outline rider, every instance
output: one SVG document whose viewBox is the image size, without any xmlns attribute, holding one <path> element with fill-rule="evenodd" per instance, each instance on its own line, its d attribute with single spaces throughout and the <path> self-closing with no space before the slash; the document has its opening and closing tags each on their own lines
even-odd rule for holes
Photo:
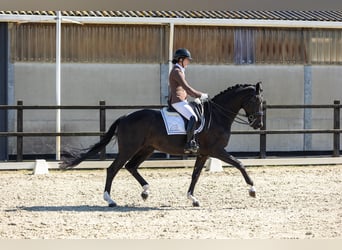
<svg viewBox="0 0 342 250">
<path fill-rule="evenodd" d="M 191 87 L 185 79 L 185 69 L 192 59 L 190 53 L 187 49 L 183 48 L 179 48 L 174 53 L 172 62 L 174 66 L 173 67 L 169 75 L 169 102 L 173 108 L 189 121 L 186 129 L 187 135 L 187 142 L 184 149 L 184 153 L 197 153 L 199 147 L 194 137 L 195 125 L 198 119 L 193 109 L 188 103 L 187 99 L 188 95 L 194 98 L 199 98 L 202 100 L 208 99 L 208 93 L 203 93 Z"/>
</svg>

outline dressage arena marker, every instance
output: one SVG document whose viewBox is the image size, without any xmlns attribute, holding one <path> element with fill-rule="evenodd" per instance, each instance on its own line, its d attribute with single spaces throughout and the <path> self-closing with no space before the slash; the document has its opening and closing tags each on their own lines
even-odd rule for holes
<svg viewBox="0 0 342 250">
<path fill-rule="evenodd" d="M 46 160 L 37 160 L 36 159 L 35 164 L 33 171 L 34 176 L 35 175 L 44 174 L 48 174 L 49 172 L 48 164 L 47 164 Z"/>
<path fill-rule="evenodd" d="M 219 172 L 223 171 L 222 162 L 222 161 L 216 158 L 211 158 L 211 157 L 207 160 L 206 165 L 206 170 L 210 172 Z"/>
</svg>

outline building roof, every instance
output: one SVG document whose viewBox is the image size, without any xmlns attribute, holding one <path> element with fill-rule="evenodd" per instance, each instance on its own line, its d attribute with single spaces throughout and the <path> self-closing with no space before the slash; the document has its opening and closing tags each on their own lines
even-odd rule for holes
<svg viewBox="0 0 342 250">
<path fill-rule="evenodd" d="M 342 22 L 342 11 L 338 10 L 326 11 L 255 11 L 251 10 L 243 11 L 231 11 L 227 10 L 219 11 L 213 11 L 206 11 L 63 11 L 60 13 L 64 16 L 77 17 L 118 17 L 160 18 L 172 18 L 211 19 L 237 19 L 270 20 L 299 21 L 319 21 L 338 22 Z M 16 15 L 20 16 L 24 15 L 33 16 L 56 16 L 56 11 L 0 11 L 0 15 Z"/>
<path fill-rule="evenodd" d="M 51 22 L 55 23 L 59 19 L 63 22 L 68 22 L 80 24 L 140 24 L 151 24 L 158 25 L 162 24 L 177 25 L 219 26 L 252 27 L 305 28 L 319 28 L 342 29 L 342 10 L 324 11 L 244 11 L 165 11 L 72 11 L 0 11 L 0 22 L 14 22 L 18 23 Z"/>
</svg>

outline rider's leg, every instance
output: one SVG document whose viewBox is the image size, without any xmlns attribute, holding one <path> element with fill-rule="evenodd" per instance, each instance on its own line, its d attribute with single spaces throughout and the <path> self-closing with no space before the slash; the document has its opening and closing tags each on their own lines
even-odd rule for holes
<svg viewBox="0 0 342 250">
<path fill-rule="evenodd" d="M 187 142 L 185 146 L 184 152 L 187 153 L 194 152 L 192 153 L 197 153 L 199 147 L 195 139 L 194 133 L 195 129 L 196 120 L 194 116 L 191 116 L 189 122 L 188 120 L 187 131 L 186 129 L 187 135 Z"/>
<path fill-rule="evenodd" d="M 184 101 L 172 104 L 172 107 L 183 116 L 188 120 L 187 131 L 187 139 L 184 152 L 186 153 L 190 153 L 191 152 L 196 153 L 198 149 L 199 148 L 195 139 L 194 136 L 195 125 L 197 121 L 197 117 L 191 106 L 189 105 L 187 101 Z"/>
</svg>

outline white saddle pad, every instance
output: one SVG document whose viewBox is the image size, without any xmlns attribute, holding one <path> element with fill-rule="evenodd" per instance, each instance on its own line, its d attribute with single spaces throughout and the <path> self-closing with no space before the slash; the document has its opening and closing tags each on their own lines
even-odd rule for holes
<svg viewBox="0 0 342 250">
<path fill-rule="evenodd" d="M 183 134 L 184 135 L 186 134 L 186 130 L 184 120 L 180 114 L 176 112 L 169 112 L 167 106 L 160 111 L 162 115 L 166 129 L 168 135 L 179 135 Z M 194 134 L 200 133 L 202 130 L 204 126 L 204 122 L 203 120 L 199 128 L 195 130 Z"/>
<path fill-rule="evenodd" d="M 184 121 L 180 114 L 176 112 L 169 112 L 166 107 L 160 110 L 163 118 L 166 129 L 168 135 L 175 135 L 186 134 L 186 131 Z"/>
</svg>

